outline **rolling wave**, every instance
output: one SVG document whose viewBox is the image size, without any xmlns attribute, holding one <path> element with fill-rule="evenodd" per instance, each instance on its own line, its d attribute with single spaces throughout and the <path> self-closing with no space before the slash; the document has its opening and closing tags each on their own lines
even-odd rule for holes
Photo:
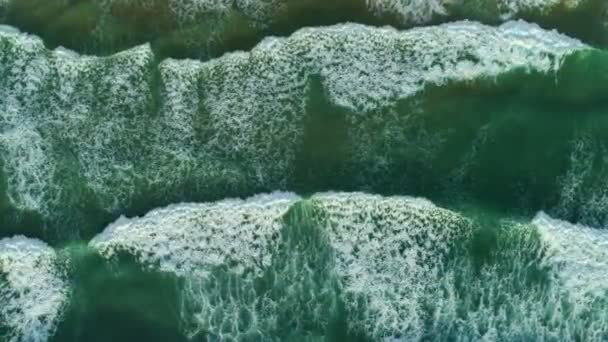
<svg viewBox="0 0 608 342">
<path fill-rule="evenodd" d="M 541 211 L 533 220 L 516 220 L 481 212 L 445 210 L 422 198 L 333 192 L 316 194 L 306 199 L 289 193 L 260 194 L 244 200 L 232 199 L 206 203 L 181 203 L 158 209 L 138 218 L 120 218 L 91 240 L 87 246 L 68 246 L 56 251 L 39 241 L 16 236 L 0 242 L 0 313 L 6 323 L 0 330 L 11 341 L 45 341 L 111 338 L 128 341 L 129 330 L 118 329 L 108 336 L 100 317 L 117 315 L 108 323 L 140 326 L 148 340 L 250 339 L 259 340 L 319 339 L 398 340 L 444 340 L 448 339 L 508 341 L 538 339 L 552 340 L 571 339 L 601 340 L 608 336 L 608 323 L 602 309 L 605 302 L 604 232 L 554 219 Z M 151 327 L 166 327 L 154 332 Z"/>
<path fill-rule="evenodd" d="M 607 2 L 602 0 L 269 0 L 123 0 L 83 1 L 0 0 L 0 22 L 14 26 L 0 25 L 0 340 L 10 342 L 153 341 L 608 341 L 607 289 L 608 101 Z"/>
<path fill-rule="evenodd" d="M 84 53 L 109 54 L 151 41 L 154 51 L 165 57 L 191 57 L 207 59 L 231 51 L 250 48 L 267 36 L 272 35 L 286 36 L 303 27 L 355 22 L 379 26 L 388 25 L 404 28 L 467 19 L 495 24 L 514 19 L 523 19 L 537 23 L 548 29 L 555 29 L 597 45 L 606 46 L 606 37 L 608 8 L 603 0 L 430 0 L 339 0 L 330 2 L 318 0 L 295 1 L 285 0 L 262 1 L 258 0 L 129 0 L 79 1 L 75 3 L 63 1 L 19 0 L 0 1 L 0 22 L 18 27 L 28 32 L 42 36 L 49 47 L 64 46 Z M 581 20 L 586 25 L 578 25 Z"/>
<path fill-rule="evenodd" d="M 83 234 L 89 237 L 119 214 L 137 214 L 171 202 L 219 199 L 228 196 L 245 196 L 267 188 L 318 192 L 335 186 L 339 189 L 373 189 L 380 192 L 409 191 L 414 194 L 432 182 L 437 192 L 447 179 L 460 180 L 467 191 L 466 179 L 496 164 L 484 156 L 512 143 L 503 121 L 518 114 L 498 105 L 514 96 L 511 78 L 525 79 L 531 93 L 575 104 L 602 94 L 605 74 L 595 71 L 596 88 L 579 97 L 578 77 L 589 77 L 587 62 L 605 65 L 603 53 L 580 42 L 524 22 L 509 22 L 497 28 L 469 22 L 461 22 L 404 31 L 351 24 L 301 30 L 289 38 L 268 38 L 250 52 L 233 53 L 209 62 L 168 60 L 158 63 L 148 44 L 108 57 L 81 56 L 62 49 L 48 51 L 38 38 L 5 29 L 0 33 L 2 58 L 0 88 L 0 155 L 3 171 L 5 224 L 39 237 L 44 226 L 47 238 L 60 240 Z M 553 120 L 566 139 L 556 146 L 568 150 L 574 145 L 568 120 Z M 550 179 L 567 185 L 568 164 L 560 165 Z M 578 198 L 571 205 L 562 200 L 568 216 L 578 215 Z M 525 184 L 537 176 L 523 173 L 507 176 Z M 465 94 L 468 87 L 495 94 L 489 97 Z M 427 169 L 437 157 L 448 163 L 445 168 Z M 584 129 L 579 135 L 590 134 L 592 144 L 602 142 L 597 133 Z M 487 145 L 483 134 L 494 134 L 500 145 Z M 434 96 L 441 96 L 451 107 L 435 107 Z M 544 115 L 529 113 L 530 129 Z M 558 90 L 546 95 L 535 88 L 547 85 Z M 521 111 L 542 111 L 525 100 Z M 532 189 L 532 196 L 543 197 L 544 186 Z M 548 155 L 551 163 L 562 163 L 559 156 Z M 435 121 L 444 114 L 453 117 L 442 123 Z M 483 106 L 497 109 L 484 113 L 477 110 Z M 477 133 L 465 135 L 474 125 Z M 505 193 L 517 193 L 507 187 Z"/>
</svg>

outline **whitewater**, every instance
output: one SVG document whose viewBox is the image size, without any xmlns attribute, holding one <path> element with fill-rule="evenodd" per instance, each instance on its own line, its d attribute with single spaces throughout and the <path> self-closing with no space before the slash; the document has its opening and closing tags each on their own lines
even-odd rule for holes
<svg viewBox="0 0 608 342">
<path fill-rule="evenodd" d="M 0 0 L 0 342 L 159 341 L 600 341 L 608 340 L 608 231 L 608 104 L 604 98 L 608 88 L 608 5 L 600 0 L 352 0 L 321 1 L 255 0 L 128 0 L 80 1 Z"/>
</svg>

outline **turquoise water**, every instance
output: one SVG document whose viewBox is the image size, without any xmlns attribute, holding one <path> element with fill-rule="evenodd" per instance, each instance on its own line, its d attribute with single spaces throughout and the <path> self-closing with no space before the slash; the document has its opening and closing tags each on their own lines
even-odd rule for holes
<svg viewBox="0 0 608 342">
<path fill-rule="evenodd" d="M 413 0 L 321 1 L 194 1 L 152 0 L 64 1 L 0 0 L 0 53 L 0 341 L 585 341 L 608 340 L 608 317 L 605 313 L 608 278 L 608 158 L 608 103 L 604 97 L 608 90 L 608 9 L 604 1 L 584 0 L 417 1 Z"/>
</svg>

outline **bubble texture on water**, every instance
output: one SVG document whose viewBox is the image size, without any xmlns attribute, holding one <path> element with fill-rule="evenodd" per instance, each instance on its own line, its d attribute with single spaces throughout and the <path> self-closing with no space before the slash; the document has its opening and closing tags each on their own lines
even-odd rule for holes
<svg viewBox="0 0 608 342">
<path fill-rule="evenodd" d="M 62 312 L 69 299 L 69 285 L 66 281 L 62 269 L 59 265 L 54 250 L 42 241 L 17 236 L 0 240 L 0 332 L 0 339 L 9 342 L 45 342 L 54 333 Z"/>
</svg>

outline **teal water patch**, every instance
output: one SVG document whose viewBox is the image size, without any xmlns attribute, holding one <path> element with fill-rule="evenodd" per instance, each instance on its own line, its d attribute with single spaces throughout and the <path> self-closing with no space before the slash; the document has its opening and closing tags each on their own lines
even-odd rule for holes
<svg viewBox="0 0 608 342">
<path fill-rule="evenodd" d="M 233 196 L 247 196 L 263 190 L 287 189 L 305 193 L 334 189 L 421 194 L 447 203 L 455 194 L 482 198 L 507 208 L 520 208 L 529 203 L 529 211 L 559 207 L 564 217 L 602 224 L 602 217 L 593 218 L 581 212 L 579 203 L 590 201 L 587 193 L 577 193 L 569 203 L 559 189 L 568 189 L 569 155 L 576 157 L 578 142 L 587 136 L 594 156 L 602 147 L 603 100 L 605 53 L 574 40 L 523 22 L 510 22 L 497 28 L 469 22 L 460 22 L 404 31 L 351 24 L 302 30 L 288 38 L 268 38 L 249 53 L 237 52 L 209 62 L 166 60 L 159 63 L 148 44 L 105 58 L 77 55 L 64 49 L 50 51 L 34 36 L 2 31 L 0 156 L 3 161 L 6 211 L 23 212 L 20 230 L 54 241 L 90 236 L 121 214 L 140 215 L 155 207 L 182 201 L 207 201 Z M 585 92 L 577 88 L 581 78 L 593 77 Z M 547 151 L 534 139 L 541 136 L 553 142 Z M 524 131 L 528 139 L 515 136 Z M 541 164 L 555 167 L 536 169 Z"/>
<path fill-rule="evenodd" d="M 164 273 L 143 267 L 135 262 L 131 256 L 127 254 L 108 262 L 92 250 L 79 244 L 73 244 L 59 251 L 62 257 L 70 261 L 68 275 L 71 293 L 69 302 L 62 314 L 58 324 L 56 333 L 49 338 L 41 341 L 73 342 L 82 341 L 132 341 L 136 340 L 157 341 L 187 341 L 186 336 L 180 332 L 179 313 L 179 297 L 180 279 L 171 274 Z"/>
</svg>

